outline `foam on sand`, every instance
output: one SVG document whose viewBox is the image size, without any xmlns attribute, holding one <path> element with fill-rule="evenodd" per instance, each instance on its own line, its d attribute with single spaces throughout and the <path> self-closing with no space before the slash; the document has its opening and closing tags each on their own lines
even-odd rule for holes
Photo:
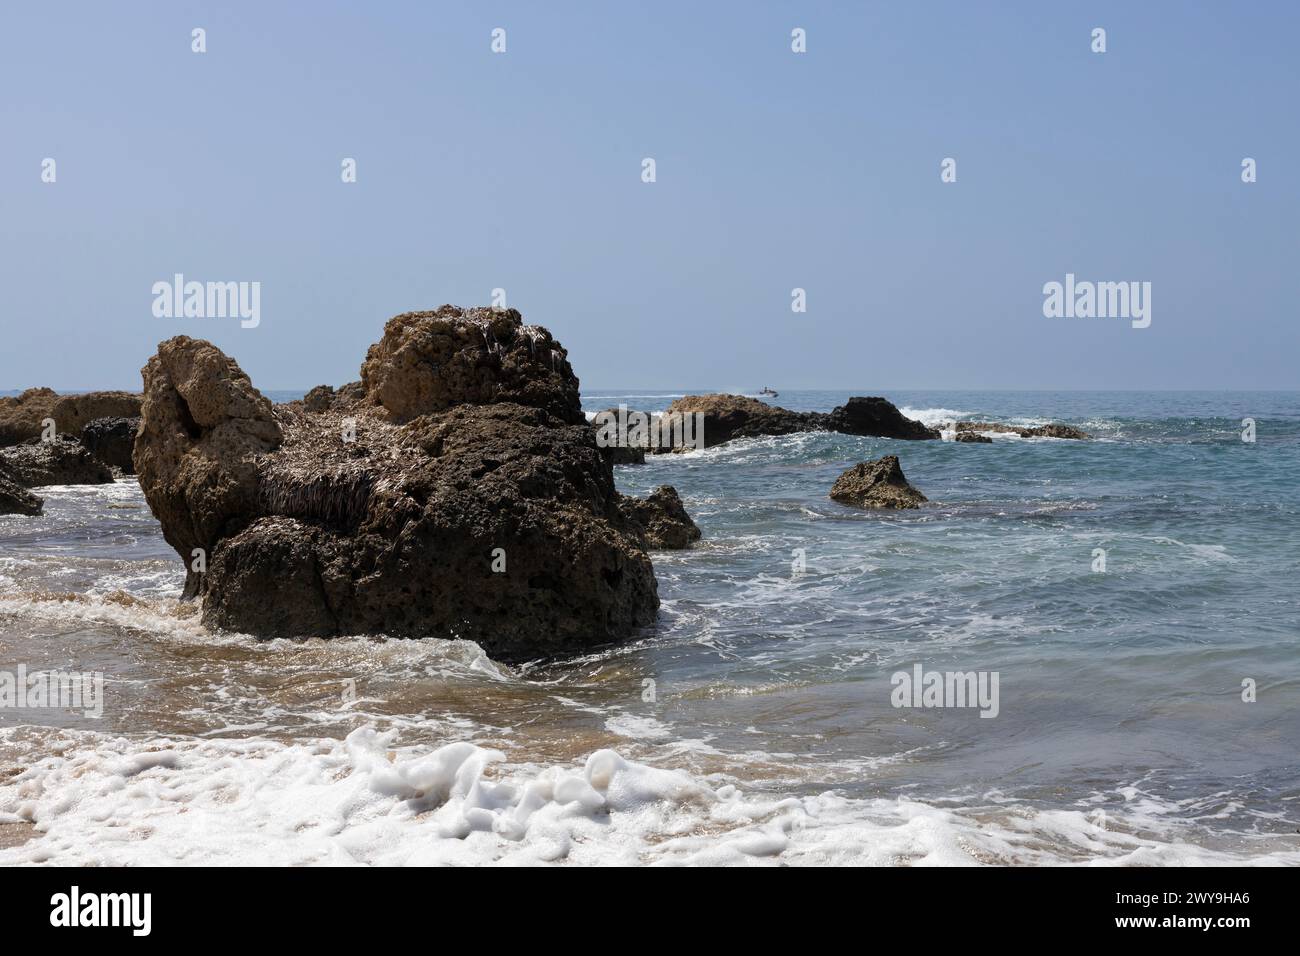
<svg viewBox="0 0 1300 956">
<path fill-rule="evenodd" d="M 117 865 L 176 865 L 538 864 L 556 862 L 587 864 L 962 864 L 1020 862 L 1187 863 L 1298 863 L 1300 853 L 1285 850 L 1250 855 L 1205 850 L 1172 837 L 1164 842 L 1149 837 L 1155 819 L 1142 819 L 1140 837 L 1113 816 L 1108 829 L 1091 823 L 1084 813 L 995 808 L 996 817 L 904 799 L 854 800 L 830 793 L 809 797 L 747 795 L 727 782 L 636 763 L 611 750 L 597 750 L 580 766 L 509 765 L 502 754 L 464 741 L 437 747 L 394 747 L 394 737 L 365 726 L 341 740 L 321 739 L 286 744 L 261 738 L 210 740 L 180 738 L 143 741 L 76 731 L 63 731 L 59 756 L 46 756 L 0 785 L 0 824 L 33 824 L 33 839 L 0 850 L 0 864 Z M 1 745 L 18 731 L 0 733 Z"/>
</svg>

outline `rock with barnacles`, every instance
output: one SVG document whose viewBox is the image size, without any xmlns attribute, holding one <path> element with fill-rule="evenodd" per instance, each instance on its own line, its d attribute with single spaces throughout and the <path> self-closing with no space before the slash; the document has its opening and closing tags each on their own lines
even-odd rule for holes
<svg viewBox="0 0 1300 956">
<path fill-rule="evenodd" d="M 0 515 L 16 514 L 30 516 L 36 516 L 42 513 L 44 501 L 31 492 L 20 483 L 5 463 L 3 458 L 0 458 Z"/>
<path fill-rule="evenodd" d="M 15 483 L 26 488 L 54 485 L 105 484 L 114 481 L 112 470 L 76 440 L 67 436 L 57 436 L 47 441 L 38 440 L 0 449 L 0 461 L 4 462 L 6 472 Z"/>
<path fill-rule="evenodd" d="M 830 497 L 841 503 L 866 508 L 916 508 L 928 499 L 908 482 L 904 476 L 897 457 L 890 455 L 875 461 L 862 462 L 842 473 L 831 488 Z"/>
<path fill-rule="evenodd" d="M 135 438 L 140 422 L 139 417 L 106 417 L 92 420 L 83 427 L 81 434 L 81 442 L 97 459 L 127 475 L 134 474 L 133 453 Z"/>
<path fill-rule="evenodd" d="M 201 600 L 206 624 L 265 637 L 366 634 L 473 639 L 498 659 L 517 660 L 565 654 L 625 637 L 657 616 L 657 586 L 646 548 L 670 546 L 655 534 L 690 518 L 664 498 L 648 524 L 614 488 L 613 471 L 579 409 L 577 383 L 563 350 L 547 331 L 525 326 L 516 312 L 444 308 L 391 319 L 363 365 L 361 386 L 343 402 L 321 389 L 310 403 L 271 407 L 232 361 L 208 343 L 181 338 L 164 342 L 145 370 L 145 416 L 135 453 L 147 499 L 188 566 L 192 547 L 206 548 L 206 572 L 193 574 L 186 590 Z M 225 398 L 195 413 L 189 386 L 201 379 Z"/>
<path fill-rule="evenodd" d="M 675 488 L 669 485 L 662 485 L 644 499 L 618 495 L 618 505 L 630 524 L 640 533 L 644 546 L 649 549 L 665 549 L 678 550 L 688 548 L 703 535 L 687 512 Z"/>
</svg>

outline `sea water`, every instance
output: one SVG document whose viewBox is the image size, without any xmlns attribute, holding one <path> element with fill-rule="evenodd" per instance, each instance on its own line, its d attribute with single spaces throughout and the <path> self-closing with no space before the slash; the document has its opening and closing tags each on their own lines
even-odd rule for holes
<svg viewBox="0 0 1300 956">
<path fill-rule="evenodd" d="M 1300 863 L 1300 393 L 891 392 L 887 394 L 908 415 L 939 426 L 953 420 L 1075 424 L 1096 436 L 1087 442 L 996 435 L 994 443 L 906 442 L 823 433 L 746 440 L 615 469 L 620 490 L 637 495 L 672 483 L 705 535 L 692 550 L 653 553 L 662 606 L 658 623 L 626 642 L 572 659 L 507 668 L 465 640 L 351 638 L 268 642 L 203 628 L 192 605 L 177 602 L 184 574 L 132 478 L 104 486 L 46 487 L 43 518 L 0 517 L 0 670 L 101 672 L 105 705 L 98 720 L 72 708 L 0 708 L 0 863 L 250 863 L 339 864 L 506 863 L 1009 864 Z M 910 512 L 861 511 L 826 497 L 841 470 L 890 453 L 931 503 Z M 896 705 L 896 674 L 996 674 L 997 708 Z M 675 394 L 587 390 L 584 407 L 664 410 Z M 780 406 L 827 412 L 851 393 L 781 391 Z M 1255 442 L 1243 441 L 1244 418 L 1255 421 Z"/>
</svg>

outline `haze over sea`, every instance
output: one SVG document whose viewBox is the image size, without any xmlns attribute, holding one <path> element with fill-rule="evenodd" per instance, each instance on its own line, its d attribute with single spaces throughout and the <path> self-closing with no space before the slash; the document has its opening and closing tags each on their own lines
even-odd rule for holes
<svg viewBox="0 0 1300 956">
<path fill-rule="evenodd" d="M 1076 424 L 1096 437 L 1084 442 L 996 436 L 993 445 L 895 441 L 822 432 L 747 440 L 615 469 L 621 491 L 638 494 L 672 483 L 705 536 L 692 550 L 653 554 L 663 604 L 659 622 L 631 642 L 576 658 L 508 669 L 465 641 L 353 639 L 266 642 L 206 630 L 178 597 L 184 573 L 132 478 L 104 486 L 47 487 L 45 518 L 0 517 L 0 668 L 103 670 L 108 695 L 102 720 L 67 711 L 0 709 L 0 863 L 822 862 L 1299 863 L 1300 609 L 1294 594 L 1300 570 L 1300 392 L 1022 392 L 890 391 L 887 398 L 928 425 L 957 420 Z M 937 671 L 997 671 L 999 715 L 982 720 L 977 709 L 895 709 L 890 676 L 918 665 Z M 931 503 L 913 512 L 861 512 L 828 500 L 827 490 L 845 467 L 890 453 Z M 664 409 L 676 393 L 586 390 L 584 408 Z M 857 392 L 782 392 L 776 404 L 826 412 Z M 1257 442 L 1242 442 L 1242 419 L 1256 420 Z M 1256 702 L 1242 700 L 1245 679 L 1257 682 Z"/>
</svg>

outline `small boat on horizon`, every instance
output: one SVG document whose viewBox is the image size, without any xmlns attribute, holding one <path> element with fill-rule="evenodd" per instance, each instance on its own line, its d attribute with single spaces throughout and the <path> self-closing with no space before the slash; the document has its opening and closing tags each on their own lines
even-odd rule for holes
<svg viewBox="0 0 1300 956">
<path fill-rule="evenodd" d="M 778 397 L 779 393 L 765 386 L 757 393 L 762 396 L 773 397 Z"/>
</svg>

